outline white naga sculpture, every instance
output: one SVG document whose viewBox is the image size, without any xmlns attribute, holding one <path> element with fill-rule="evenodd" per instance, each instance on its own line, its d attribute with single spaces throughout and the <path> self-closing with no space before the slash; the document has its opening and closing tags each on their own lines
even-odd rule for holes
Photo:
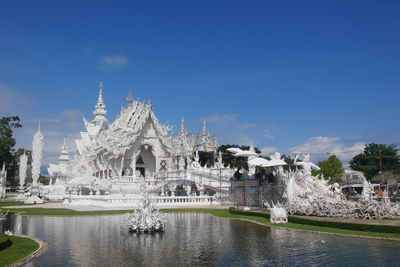
<svg viewBox="0 0 400 267">
<path fill-rule="evenodd" d="M 32 144 L 32 183 L 33 187 L 38 185 L 38 181 L 40 174 L 41 163 L 43 154 L 44 137 L 40 130 L 40 122 L 39 124 L 38 131 L 35 133 Z"/>
<path fill-rule="evenodd" d="M 19 169 L 19 187 L 22 188 L 24 187 L 25 183 L 26 176 L 27 172 L 28 162 L 28 158 L 24 151 L 24 154 L 20 156 Z"/>
</svg>

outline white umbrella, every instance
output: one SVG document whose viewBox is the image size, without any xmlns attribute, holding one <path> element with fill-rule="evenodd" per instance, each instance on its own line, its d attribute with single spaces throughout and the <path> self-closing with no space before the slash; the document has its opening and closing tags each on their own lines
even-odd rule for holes
<svg viewBox="0 0 400 267">
<path fill-rule="evenodd" d="M 226 150 L 232 153 L 238 153 L 243 152 L 243 150 L 239 148 L 233 147 L 229 148 Z"/>
<path fill-rule="evenodd" d="M 257 153 L 253 152 L 255 151 L 246 150 L 235 154 L 233 155 L 236 157 L 246 157 L 257 156 Z"/>
<path fill-rule="evenodd" d="M 278 159 L 274 159 L 270 160 L 267 164 L 261 166 L 266 167 L 271 167 L 280 166 L 287 165 L 287 164 L 284 160 Z"/>
<path fill-rule="evenodd" d="M 259 157 L 248 160 L 248 164 L 250 165 L 257 166 L 261 166 L 269 164 L 270 161 L 266 159 L 262 158 L 257 158 Z"/>
</svg>

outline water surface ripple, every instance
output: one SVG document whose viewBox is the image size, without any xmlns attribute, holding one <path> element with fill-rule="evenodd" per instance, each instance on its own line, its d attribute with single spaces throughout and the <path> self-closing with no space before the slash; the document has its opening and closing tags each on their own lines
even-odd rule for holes
<svg viewBox="0 0 400 267">
<path fill-rule="evenodd" d="M 58 217 L 9 215 L 2 230 L 11 229 L 16 233 L 34 236 L 49 242 L 49 250 L 43 255 L 25 266 L 194 266 L 345 266 L 399 266 L 400 242 L 339 236 L 299 231 L 290 229 L 266 227 L 249 222 L 227 219 L 199 213 L 171 213 L 165 232 L 153 234 L 130 234 L 125 225 L 121 225 L 123 215 Z"/>
</svg>

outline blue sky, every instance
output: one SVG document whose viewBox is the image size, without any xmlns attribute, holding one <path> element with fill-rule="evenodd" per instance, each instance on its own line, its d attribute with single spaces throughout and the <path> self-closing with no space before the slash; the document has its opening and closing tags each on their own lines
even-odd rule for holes
<svg viewBox="0 0 400 267">
<path fill-rule="evenodd" d="M 0 12 L 0 116 L 17 115 L 21 117 L 24 128 L 16 132 L 18 145 L 29 148 L 36 123 L 40 118 L 46 139 L 47 162 L 56 157 L 65 134 L 71 151 L 74 147 L 73 141 L 82 129 L 82 115 L 91 120 L 100 79 L 105 84 L 104 95 L 109 120 L 113 120 L 126 100 L 127 90 L 132 90 L 133 96 L 153 100 L 156 113 L 160 120 L 177 128 L 183 115 L 189 129 L 196 132 L 201 128 L 201 119 L 206 118 L 209 130 L 217 136 L 220 143 L 250 144 L 250 139 L 267 154 L 277 150 L 283 153 L 296 151 L 313 153 L 315 160 L 327 157 L 327 152 L 340 154 L 344 161 L 362 149 L 364 143 L 375 142 L 391 144 L 400 142 L 399 106 L 400 68 L 400 1 L 147 1 L 143 3 L 127 1 L 9 1 L 1 4 Z"/>
</svg>

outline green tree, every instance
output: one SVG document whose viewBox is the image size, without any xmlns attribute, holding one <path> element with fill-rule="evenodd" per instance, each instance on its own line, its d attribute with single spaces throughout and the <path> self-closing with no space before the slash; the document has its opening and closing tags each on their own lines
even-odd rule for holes
<svg viewBox="0 0 400 267">
<path fill-rule="evenodd" d="M 376 144 L 372 143 L 365 146 L 364 152 L 357 155 L 350 161 L 350 167 L 354 170 L 362 171 L 366 177 L 366 178 L 371 179 L 375 176 L 384 171 L 390 171 L 394 173 L 400 173 L 400 157 L 398 154 L 399 149 L 394 145 Z"/>
<path fill-rule="evenodd" d="M 247 158 L 245 157 L 234 157 L 234 154 L 228 151 L 227 150 L 227 149 L 232 147 L 239 148 L 243 150 L 248 150 L 251 148 L 248 146 L 242 146 L 231 144 L 233 145 L 223 145 L 219 146 L 217 150 L 222 152 L 222 156 L 224 164 L 227 165 L 232 168 L 241 168 L 247 170 L 248 170 Z M 254 148 L 256 153 L 261 153 L 261 152 L 258 148 Z"/>
<path fill-rule="evenodd" d="M 16 141 L 13 135 L 13 129 L 23 127 L 20 123 L 20 119 L 17 115 L 12 117 L 2 117 L 0 120 L 0 169 L 4 162 L 7 167 L 7 178 L 14 177 L 17 175 L 18 169 L 18 160 L 15 154 L 15 148 Z"/>
<path fill-rule="evenodd" d="M 317 164 L 320 168 L 322 170 L 314 171 L 313 173 L 314 175 L 323 174 L 323 175 L 325 179 L 329 179 L 329 183 L 332 184 L 338 181 L 342 175 L 343 175 L 344 171 L 342 163 L 339 158 L 335 155 L 331 155 L 327 160 L 321 161 Z"/>
</svg>

